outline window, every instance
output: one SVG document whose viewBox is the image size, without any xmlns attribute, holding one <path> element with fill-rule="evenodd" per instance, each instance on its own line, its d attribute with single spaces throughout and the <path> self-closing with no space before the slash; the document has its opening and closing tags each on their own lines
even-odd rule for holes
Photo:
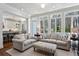
<svg viewBox="0 0 79 59">
<path fill-rule="evenodd" d="M 77 27 L 77 17 L 73 17 L 73 26 L 74 28 Z"/>
<path fill-rule="evenodd" d="M 46 18 L 44 21 L 44 29 L 45 33 L 48 33 L 48 20 Z"/>
<path fill-rule="evenodd" d="M 51 32 L 61 32 L 61 15 L 59 14 L 55 15 L 53 15 L 51 19 Z"/>
<path fill-rule="evenodd" d="M 32 35 L 36 34 L 37 30 L 37 19 L 39 18 L 35 17 L 32 17 L 30 21 L 31 23 L 31 31 Z"/>
<path fill-rule="evenodd" d="M 56 32 L 61 32 L 61 18 L 57 18 L 56 21 Z"/>
<path fill-rule="evenodd" d="M 75 17 L 73 17 L 73 28 L 78 27 L 79 27 L 79 16 Z"/>
<path fill-rule="evenodd" d="M 32 21 L 32 25 L 31 23 L 32 26 L 31 31 L 32 29 L 32 34 L 36 34 L 36 26 L 37 26 L 35 21 Z"/>
<path fill-rule="evenodd" d="M 65 20 L 65 32 L 70 32 L 71 28 L 71 17 L 66 17 Z"/>
<path fill-rule="evenodd" d="M 70 32 L 71 28 L 71 24 L 73 29 L 74 28 L 79 27 L 79 11 L 72 11 L 74 12 L 70 12 L 66 14 L 65 23 L 65 32 Z"/>
<path fill-rule="evenodd" d="M 43 28 L 44 30 L 43 25 L 43 20 L 41 20 L 40 23 L 40 32 L 43 33 Z"/>
<path fill-rule="evenodd" d="M 51 32 L 55 32 L 55 19 L 51 19 Z"/>
<path fill-rule="evenodd" d="M 43 22 L 44 26 L 43 24 L 44 28 L 43 29 L 44 33 L 48 33 L 48 17 L 46 16 L 42 18 Z"/>
<path fill-rule="evenodd" d="M 70 12 L 65 15 L 68 16 L 79 15 L 79 11 L 74 11 L 76 12 Z"/>
</svg>

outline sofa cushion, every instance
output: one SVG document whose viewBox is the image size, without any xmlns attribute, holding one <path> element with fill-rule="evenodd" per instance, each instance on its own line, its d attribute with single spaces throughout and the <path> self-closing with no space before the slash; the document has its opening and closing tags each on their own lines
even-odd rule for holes
<svg viewBox="0 0 79 59">
<path fill-rule="evenodd" d="M 15 34 L 14 39 L 25 39 L 24 34 L 19 34 L 17 35 L 16 36 Z"/>
<path fill-rule="evenodd" d="M 40 41 L 52 43 L 56 43 L 56 40 L 54 39 L 41 39 Z"/>
<path fill-rule="evenodd" d="M 51 35 L 49 34 L 47 34 L 46 37 L 46 39 L 50 39 Z"/>
<path fill-rule="evenodd" d="M 62 40 L 61 38 L 62 41 L 67 41 L 67 37 L 66 36 L 62 36 Z"/>
<path fill-rule="evenodd" d="M 56 33 L 52 33 L 51 35 L 51 39 L 57 39 L 57 34 Z"/>
<path fill-rule="evenodd" d="M 62 41 L 67 41 L 69 36 L 69 34 L 63 34 L 62 37 Z"/>
<path fill-rule="evenodd" d="M 25 41 L 24 42 L 24 46 L 25 46 L 34 42 L 35 42 L 37 41 L 33 39 L 29 39 Z"/>
<path fill-rule="evenodd" d="M 20 36 L 18 35 L 16 35 L 12 38 L 16 39 L 20 39 Z"/>
<path fill-rule="evenodd" d="M 57 40 L 57 45 L 67 45 L 67 42 L 59 40 Z"/>
</svg>

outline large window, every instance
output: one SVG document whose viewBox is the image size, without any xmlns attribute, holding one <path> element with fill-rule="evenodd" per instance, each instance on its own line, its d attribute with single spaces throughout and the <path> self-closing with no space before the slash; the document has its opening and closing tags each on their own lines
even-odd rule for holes
<svg viewBox="0 0 79 59">
<path fill-rule="evenodd" d="M 51 32 L 61 32 L 61 15 L 59 14 L 55 15 L 53 15 L 51 19 Z"/>
<path fill-rule="evenodd" d="M 42 16 L 44 17 L 40 17 L 40 32 L 43 33 L 48 33 L 48 16 Z"/>
<path fill-rule="evenodd" d="M 77 17 L 73 17 L 73 26 L 74 28 L 77 27 Z"/>
<path fill-rule="evenodd" d="M 43 28 L 44 30 L 43 25 L 43 20 L 41 20 L 40 23 L 40 32 L 43 33 Z"/>
<path fill-rule="evenodd" d="M 31 20 L 31 31 L 32 35 L 36 34 L 37 30 L 37 20 L 38 18 L 37 17 L 33 17 Z"/>
<path fill-rule="evenodd" d="M 65 32 L 70 32 L 71 28 L 71 17 L 66 17 L 65 20 Z"/>
<path fill-rule="evenodd" d="M 70 12 L 65 15 L 68 16 L 79 15 L 79 11 L 72 11 L 74 12 Z"/>
<path fill-rule="evenodd" d="M 46 17 L 42 18 L 44 19 L 44 32 L 47 33 L 48 33 L 48 18 Z"/>
<path fill-rule="evenodd" d="M 56 19 L 56 30 L 57 32 L 61 32 L 61 18 L 57 18 L 59 19 Z"/>
<path fill-rule="evenodd" d="M 66 16 L 65 19 L 65 32 L 71 32 L 72 28 L 75 29 L 73 28 L 78 28 L 79 26 L 79 11 L 72 11 L 74 12 L 70 12 L 65 15 Z"/>
<path fill-rule="evenodd" d="M 75 17 L 73 17 L 73 28 L 79 27 L 79 16 Z"/>
<path fill-rule="evenodd" d="M 51 19 L 51 32 L 55 32 L 55 19 Z"/>
<path fill-rule="evenodd" d="M 31 27 L 32 25 L 31 31 L 32 29 L 32 34 L 36 34 L 36 28 L 37 24 L 36 26 L 36 21 L 32 21 Z"/>
</svg>

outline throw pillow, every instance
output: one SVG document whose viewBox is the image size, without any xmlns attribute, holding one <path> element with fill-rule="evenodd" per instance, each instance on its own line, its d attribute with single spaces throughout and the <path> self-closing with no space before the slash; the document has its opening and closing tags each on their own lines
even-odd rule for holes
<svg viewBox="0 0 79 59">
<path fill-rule="evenodd" d="M 15 39 L 20 39 L 20 36 L 18 35 L 16 35 L 12 38 Z"/>
</svg>

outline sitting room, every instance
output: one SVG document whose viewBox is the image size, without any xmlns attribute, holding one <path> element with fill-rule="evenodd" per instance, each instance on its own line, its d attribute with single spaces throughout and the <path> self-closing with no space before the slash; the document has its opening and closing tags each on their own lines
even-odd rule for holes
<svg viewBox="0 0 79 59">
<path fill-rule="evenodd" d="M 79 33 L 78 35 L 79 31 L 79 3 L 3 3 L 1 4 L 0 2 L 0 56 L 79 56 Z"/>
</svg>

